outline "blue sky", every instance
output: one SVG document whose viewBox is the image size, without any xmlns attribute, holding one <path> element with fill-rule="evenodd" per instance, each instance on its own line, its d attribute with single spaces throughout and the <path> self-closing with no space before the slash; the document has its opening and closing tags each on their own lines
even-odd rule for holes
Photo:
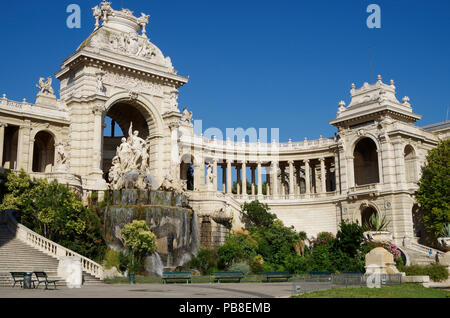
<svg viewBox="0 0 450 318">
<path fill-rule="evenodd" d="M 343 99 L 348 105 L 350 85 L 354 82 L 358 88 L 366 81 L 375 82 L 377 74 L 381 74 L 385 83 L 394 78 L 397 88 L 397 97 L 409 96 L 414 112 L 423 115 L 420 126 L 445 120 L 447 110 L 450 106 L 450 0 L 415 1 L 397 0 L 384 1 L 376 0 L 315 1 L 193 0 L 151 1 L 123 0 L 124 6 L 139 14 L 143 12 L 152 14 L 147 30 L 150 38 L 173 62 L 180 75 L 190 76 L 190 82 L 180 90 L 180 109 L 187 107 L 194 112 L 194 118 L 203 120 L 203 128 L 216 127 L 225 132 L 225 128 L 280 128 L 280 141 L 309 139 L 332 136 L 336 129 L 327 123 L 335 118 L 338 102 Z M 62 63 L 94 29 L 91 8 L 101 0 L 65 1 L 8 1 L 0 11 L 0 94 L 6 93 L 9 99 L 35 101 L 37 79 L 55 74 Z M 82 11 L 82 29 L 66 28 L 66 7 L 72 3 L 80 4 Z M 366 27 L 367 7 L 371 2 L 381 6 L 381 29 L 370 29 Z M 112 0 L 112 7 L 120 10 L 121 0 Z M 59 90 L 59 81 L 54 81 L 54 89 Z M 372 77 L 370 70 L 370 50 L 372 57 Z"/>
</svg>

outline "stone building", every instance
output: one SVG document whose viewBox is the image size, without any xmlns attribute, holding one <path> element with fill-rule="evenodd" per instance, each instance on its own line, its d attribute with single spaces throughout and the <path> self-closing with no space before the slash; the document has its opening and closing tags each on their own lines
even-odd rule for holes
<svg viewBox="0 0 450 318">
<path fill-rule="evenodd" d="M 420 234 L 413 215 L 417 207 L 414 195 L 427 152 L 438 144 L 439 138 L 448 138 L 450 125 L 446 122 L 423 129 L 413 124 L 422 117 L 414 113 L 407 97 L 397 100 L 394 82 L 384 83 L 380 75 L 374 84 L 364 83 L 362 87 L 351 86 L 351 104 L 340 102 L 336 118 L 330 121 L 338 130 L 335 137 L 284 143 L 271 143 L 222 140 L 194 135 L 193 116 L 188 110 L 181 111 L 177 101 L 179 88 L 188 83 L 188 78 L 178 75 L 171 62 L 147 37 L 148 16 L 135 17 L 129 9 L 115 10 L 104 0 L 93 12 L 96 22 L 94 31 L 63 64 L 55 76 L 60 82 L 59 99 L 54 94 L 51 78 L 41 78 L 38 85 L 39 91 L 35 103 L 11 101 L 4 94 L 0 101 L 0 162 L 3 169 L 24 170 L 35 177 L 55 179 L 76 189 L 85 196 L 94 191 L 108 190 L 111 179 L 109 175 L 117 148 L 121 146 L 123 136 L 115 136 L 116 122 L 128 139 L 131 124 L 149 147 L 148 172 L 160 186 L 169 179 L 185 188 L 191 206 L 198 215 L 204 243 L 211 246 L 219 245 L 230 228 L 241 228 L 240 205 L 256 199 L 267 204 L 285 224 L 312 236 L 323 231 L 336 233 L 341 219 L 364 221 L 374 213 L 386 215 L 395 242 L 401 242 L 406 238 L 416 240 Z M 104 136 L 106 117 L 111 119 L 111 136 Z M 193 186 L 187 189 L 188 172 L 191 167 L 194 175 Z M 232 193 L 235 180 L 237 193 Z"/>
</svg>

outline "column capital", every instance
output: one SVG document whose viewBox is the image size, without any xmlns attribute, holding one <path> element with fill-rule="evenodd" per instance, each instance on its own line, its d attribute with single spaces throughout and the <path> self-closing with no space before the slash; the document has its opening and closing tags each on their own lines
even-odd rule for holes
<svg viewBox="0 0 450 318">
<path fill-rule="evenodd" d="M 288 163 L 290 166 L 293 165 L 294 165 L 294 160 L 289 160 Z"/>
<path fill-rule="evenodd" d="M 9 126 L 7 125 L 9 124 L 0 122 L 0 128 L 3 127 L 5 128 Z"/>
<path fill-rule="evenodd" d="M 101 104 L 96 104 L 92 109 L 93 114 L 95 115 L 99 115 L 103 113 L 105 109 L 105 107 Z"/>
<path fill-rule="evenodd" d="M 309 164 L 310 163 L 310 159 L 305 159 L 303 160 L 305 164 Z"/>
<path fill-rule="evenodd" d="M 321 157 L 320 159 L 319 157 L 319 160 L 321 163 L 325 161 L 326 158 L 325 157 Z"/>
</svg>

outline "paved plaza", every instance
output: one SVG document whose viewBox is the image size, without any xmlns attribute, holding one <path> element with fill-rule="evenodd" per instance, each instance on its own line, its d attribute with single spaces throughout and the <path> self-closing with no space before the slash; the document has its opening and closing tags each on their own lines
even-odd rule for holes
<svg viewBox="0 0 450 318">
<path fill-rule="evenodd" d="M 107 285 L 88 286 L 78 289 L 70 289 L 66 287 L 60 287 L 56 290 L 33 289 L 27 290 L 17 287 L 0 287 L 0 298 L 283 298 L 292 296 L 293 290 L 293 283 L 269 283 L 265 284 L 245 283 L 227 283 L 225 284 L 171 284 L 167 285 L 157 284 L 119 285 Z"/>
</svg>

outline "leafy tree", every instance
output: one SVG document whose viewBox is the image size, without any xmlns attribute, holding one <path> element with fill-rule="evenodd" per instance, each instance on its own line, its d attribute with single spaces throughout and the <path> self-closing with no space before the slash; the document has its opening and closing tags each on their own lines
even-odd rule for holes
<svg viewBox="0 0 450 318">
<path fill-rule="evenodd" d="M 364 241 L 363 232 L 364 232 L 363 228 L 357 223 L 352 223 L 342 220 L 340 224 L 340 228 L 336 236 L 335 247 L 336 250 L 340 250 L 347 255 L 352 258 L 356 256 L 361 247 L 361 245 Z"/>
<path fill-rule="evenodd" d="M 256 255 L 256 250 L 258 246 L 256 241 L 250 236 L 239 234 L 231 234 L 227 236 L 225 244 L 218 248 L 217 252 L 219 257 L 218 262 L 219 268 L 224 269 L 229 267 L 234 263 L 240 262 L 244 260 L 248 260 Z"/>
<path fill-rule="evenodd" d="M 252 228 L 250 236 L 254 238 L 257 243 L 257 253 L 262 256 L 266 264 L 273 265 L 278 265 L 284 267 L 284 261 L 288 255 L 297 255 L 294 247 L 299 238 L 297 233 L 290 228 L 284 226 L 280 220 L 275 220 L 271 227 L 256 227 Z"/>
<path fill-rule="evenodd" d="M 260 203 L 258 200 L 248 203 L 244 203 L 241 208 L 242 208 L 243 220 L 249 227 L 253 226 L 258 227 L 267 227 L 271 226 L 276 218 L 276 215 L 268 212 L 270 209 L 267 204 Z"/>
<path fill-rule="evenodd" d="M 417 200 L 421 206 L 424 216 L 425 229 L 434 239 L 441 234 L 446 224 L 450 223 L 450 140 L 446 140 L 440 142 L 437 148 L 430 150 L 427 156 L 427 164 L 423 169 L 422 177 L 419 182 L 420 186 L 417 193 Z"/>
<path fill-rule="evenodd" d="M 142 265 L 143 259 L 147 253 L 153 253 L 156 249 L 156 237 L 150 230 L 148 226 L 145 221 L 141 220 L 135 220 L 131 223 L 125 225 L 121 232 L 124 240 L 124 247 L 128 250 L 130 259 L 129 266 L 130 272 L 138 272 Z"/>
<path fill-rule="evenodd" d="M 35 180 L 31 181 L 30 177 L 23 170 L 17 174 L 10 172 L 6 173 L 6 178 L 4 199 L 0 205 L 0 210 L 14 209 L 21 211 L 20 222 L 32 230 L 55 242 L 80 254 L 98 261 L 101 260 L 106 250 L 106 246 L 100 218 L 89 209 L 83 207 L 82 199 L 65 185 L 58 184 L 56 181 L 50 182 L 44 179 Z"/>
</svg>

